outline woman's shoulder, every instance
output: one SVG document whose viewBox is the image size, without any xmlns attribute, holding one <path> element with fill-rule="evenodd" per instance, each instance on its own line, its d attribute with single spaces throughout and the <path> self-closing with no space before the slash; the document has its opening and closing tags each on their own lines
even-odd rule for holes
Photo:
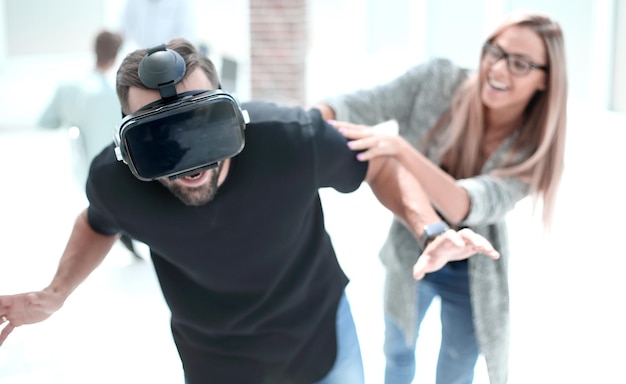
<svg viewBox="0 0 626 384">
<path fill-rule="evenodd" d="M 455 80 L 459 78 L 465 78 L 469 74 L 469 70 L 460 66 L 448 58 L 436 57 L 428 60 L 421 64 L 423 68 L 422 70 L 430 76 L 440 79 L 446 79 Z"/>
<path fill-rule="evenodd" d="M 454 91 L 462 82 L 468 78 L 469 72 L 468 70 L 458 65 L 451 60 L 446 58 L 432 58 L 414 66 L 407 71 L 404 76 L 397 79 L 400 83 L 419 84 L 425 90 L 430 90 L 429 93 L 435 92 L 438 90 L 443 91 L 446 95 L 450 91 Z"/>
</svg>

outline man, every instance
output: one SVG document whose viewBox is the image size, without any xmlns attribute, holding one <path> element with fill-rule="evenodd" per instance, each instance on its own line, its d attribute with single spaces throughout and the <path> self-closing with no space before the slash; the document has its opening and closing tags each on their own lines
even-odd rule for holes
<svg viewBox="0 0 626 384">
<path fill-rule="evenodd" d="M 114 69 L 118 53 L 122 44 L 122 38 L 119 34 L 104 30 L 98 33 L 94 41 L 95 67 L 85 76 L 78 79 L 62 83 L 57 88 L 52 99 L 39 118 L 38 125 L 44 128 L 73 128 L 78 129 L 77 147 L 78 167 L 78 181 L 84 186 L 88 167 L 93 158 L 112 142 L 112 134 L 119 121 L 120 104 L 113 86 L 107 78 L 110 73 Z M 123 234 L 120 239 L 126 248 L 137 258 L 141 258 L 136 251 L 132 239 Z"/>
<path fill-rule="evenodd" d="M 127 233 L 149 245 L 157 276 L 171 313 L 171 328 L 188 384 L 221 383 L 317 383 L 342 384 L 363 383 L 363 371 L 354 324 L 344 292 L 348 280 L 340 268 L 325 227 L 318 189 L 324 186 L 351 193 L 365 179 L 379 199 L 421 237 L 423 224 L 439 220 L 418 184 L 391 159 L 359 163 L 338 131 L 323 121 L 318 110 L 307 111 L 255 102 L 242 105 L 251 118 L 244 131 L 238 122 L 245 114 L 228 94 L 216 90 L 220 83 L 212 63 L 185 40 L 173 40 L 166 46 L 136 51 L 127 56 L 118 71 L 117 90 L 125 117 L 120 127 L 115 148 L 109 147 L 93 161 L 87 187 L 90 206 L 79 215 L 51 285 L 41 291 L 0 297 L 0 322 L 7 323 L 0 334 L 0 345 L 17 326 L 42 321 L 60 308 L 69 295 L 102 261 L 120 232 Z M 498 258 L 490 244 L 472 232 L 446 230 L 434 235 L 415 268 L 416 277 L 440 267 L 449 260 L 466 258 L 478 251 Z M 203 116 L 207 117 L 204 124 L 189 124 Z"/>
<path fill-rule="evenodd" d="M 120 105 L 113 86 L 107 77 L 114 68 L 122 40 L 121 35 L 107 31 L 101 31 L 96 37 L 94 42 L 95 66 L 86 76 L 60 84 L 57 88 L 52 99 L 45 109 L 39 119 L 38 125 L 45 128 L 66 128 L 75 127 L 79 128 L 87 164 L 105 147 L 112 142 L 112 134 L 119 120 Z"/>
</svg>

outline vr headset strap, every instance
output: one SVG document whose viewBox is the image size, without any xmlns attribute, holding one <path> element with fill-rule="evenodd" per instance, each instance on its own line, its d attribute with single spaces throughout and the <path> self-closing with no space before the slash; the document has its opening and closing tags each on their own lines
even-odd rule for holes
<svg viewBox="0 0 626 384">
<path fill-rule="evenodd" d="M 175 85 L 184 77 L 186 70 L 184 59 L 174 50 L 167 49 L 165 43 L 157 46 L 147 49 L 147 54 L 142 60 L 139 66 L 139 76 L 142 83 L 149 88 L 158 89 L 163 100 L 171 100 L 177 96 Z"/>
</svg>

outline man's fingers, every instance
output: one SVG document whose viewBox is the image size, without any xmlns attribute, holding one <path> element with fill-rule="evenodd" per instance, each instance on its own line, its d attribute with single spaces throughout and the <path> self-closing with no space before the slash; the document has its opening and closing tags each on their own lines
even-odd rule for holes
<svg viewBox="0 0 626 384">
<path fill-rule="evenodd" d="M 451 229 L 433 239 L 428 245 L 413 267 L 413 277 L 417 280 L 422 279 L 426 273 L 430 273 L 439 270 L 449 261 L 466 259 L 477 253 L 483 254 L 493 259 L 498 259 L 500 255 L 486 238 L 469 229 L 464 229 L 457 231 Z"/>
<path fill-rule="evenodd" d="M 479 252 L 484 254 L 493 259 L 496 260 L 500 258 L 500 256 L 499 252 L 492 248 L 489 250 L 487 249 L 479 251 Z"/>
<path fill-rule="evenodd" d="M 499 252 L 495 249 L 493 247 L 487 240 L 483 238 L 484 241 L 481 241 L 481 244 L 479 244 L 475 245 L 475 249 L 477 253 L 481 253 L 493 259 L 497 259 L 501 258 Z"/>
<path fill-rule="evenodd" d="M 8 323 L 2 330 L 0 333 L 0 346 L 2 346 L 2 345 L 9 335 L 13 330 L 15 327 L 10 323 Z"/>
<path fill-rule="evenodd" d="M 499 253 L 486 238 L 468 229 L 463 229 L 458 232 L 459 236 L 463 238 L 467 244 L 472 245 L 476 253 L 481 253 L 486 255 L 494 259 L 498 259 L 501 255 Z"/>
<path fill-rule="evenodd" d="M 464 238 L 456 231 L 449 229 L 441 235 L 434 239 L 435 242 L 438 239 L 443 239 L 440 241 L 447 241 L 451 242 L 454 246 L 461 247 L 465 246 L 466 242 Z"/>
<path fill-rule="evenodd" d="M 414 279 L 419 280 L 421 280 L 425 275 L 428 271 L 428 268 L 429 262 L 431 258 L 430 256 L 426 254 L 422 254 L 418 259 L 416 263 L 413 268 L 413 275 Z"/>
</svg>

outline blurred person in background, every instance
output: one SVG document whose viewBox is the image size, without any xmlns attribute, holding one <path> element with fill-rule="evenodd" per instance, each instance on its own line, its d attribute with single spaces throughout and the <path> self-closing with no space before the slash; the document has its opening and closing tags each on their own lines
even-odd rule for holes
<svg viewBox="0 0 626 384">
<path fill-rule="evenodd" d="M 85 185 L 88 168 L 93 158 L 107 146 L 113 142 L 113 134 L 121 116 L 121 107 L 114 86 L 110 80 L 116 69 L 116 62 L 123 40 L 120 34 L 104 30 L 96 35 L 93 48 L 95 55 L 95 67 L 82 77 L 60 83 L 57 87 L 52 98 L 39 118 L 37 125 L 44 128 L 59 129 L 68 129 L 73 141 L 73 153 L 75 160 L 75 173 L 81 187 Z M 139 257 L 132 240 L 128 236 L 124 235 L 119 239 L 124 245 L 135 257 Z"/>
<path fill-rule="evenodd" d="M 174 38 L 183 38 L 193 43 L 198 43 L 197 28 L 192 0 L 126 0 L 123 7 L 119 21 L 119 31 L 132 51 L 137 48 L 150 47 L 165 43 Z"/>
<path fill-rule="evenodd" d="M 424 247 L 399 220 L 394 221 L 380 255 L 386 268 L 384 353 L 386 357 L 385 383 L 390 384 L 407 384 L 413 381 L 416 369 L 415 350 L 421 323 L 433 299 L 440 297 L 442 337 L 437 369 L 437 384 L 472 384 L 476 362 L 480 353 L 484 354 L 491 384 L 504 384 L 508 377 L 509 333 L 509 293 L 507 265 L 510 253 L 505 217 L 521 199 L 531 194 L 536 204 L 542 202 L 544 224 L 549 225 L 562 172 L 566 125 L 567 81 L 563 34 L 558 23 L 545 15 L 532 12 L 513 12 L 489 35 L 481 49 L 478 71 L 468 71 L 445 59 L 436 59 L 417 66 L 389 83 L 365 90 L 326 99 L 317 105 L 325 119 L 334 120 L 333 124 L 350 140 L 349 145 L 363 162 L 382 157 L 394 157 L 408 169 L 420 183 L 433 206 L 446 222 L 434 225 L 446 225 L 456 229 L 468 227 L 487 238 L 503 256 L 497 260 L 479 255 L 465 260 L 453 262 L 417 281 L 407 271 Z M 399 135 L 378 132 L 368 126 L 395 119 L 399 126 Z"/>
</svg>

